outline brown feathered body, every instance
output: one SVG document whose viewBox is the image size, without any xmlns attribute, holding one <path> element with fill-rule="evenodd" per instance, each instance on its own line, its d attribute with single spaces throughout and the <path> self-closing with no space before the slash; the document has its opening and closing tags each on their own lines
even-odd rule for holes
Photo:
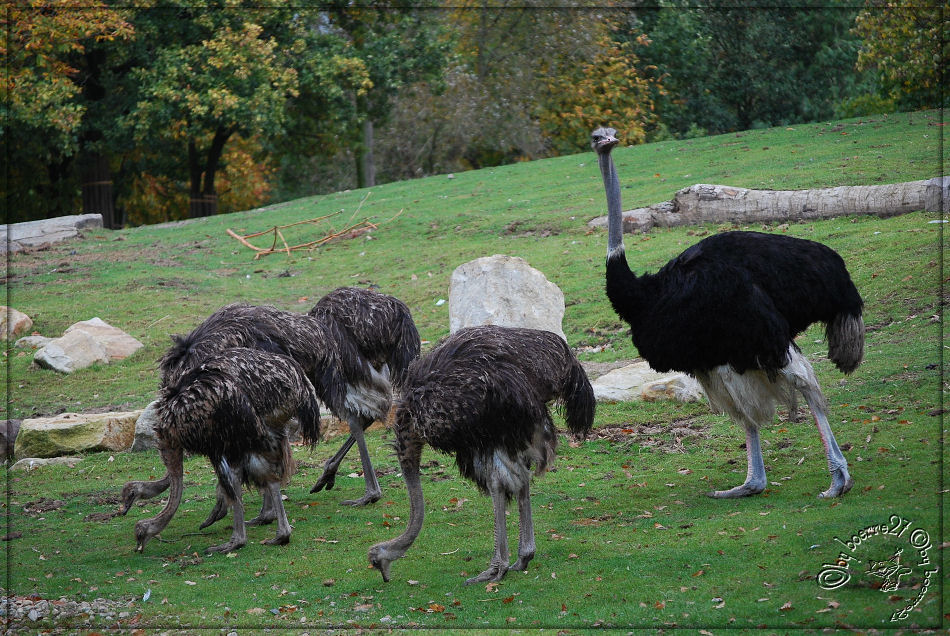
<svg viewBox="0 0 950 636">
<path fill-rule="evenodd" d="M 595 407 L 594 393 L 585 373 L 565 342 L 558 335 L 545 331 L 494 326 L 464 328 L 442 341 L 432 352 L 410 364 L 396 404 L 395 447 L 410 496 L 410 520 L 403 535 L 371 547 L 368 560 L 388 580 L 391 561 L 403 556 L 420 532 L 424 514 L 424 503 L 419 476 L 419 461 L 424 443 L 455 457 L 460 473 L 492 497 L 495 523 L 495 551 L 487 569 L 466 582 L 499 581 L 509 569 L 525 569 L 535 550 L 529 491 L 532 474 L 548 470 L 555 456 L 557 433 L 547 406 L 552 400 L 560 404 L 569 430 L 584 435 L 592 425 Z M 505 513 L 510 498 L 517 497 L 520 523 L 518 560 L 509 566 Z"/>
<path fill-rule="evenodd" d="M 286 485 L 293 471 L 286 425 L 290 418 L 298 417 L 304 442 L 315 443 L 320 434 L 319 405 L 315 391 L 300 365 L 289 357 L 247 348 L 231 348 L 208 356 L 198 365 L 185 373 L 175 382 L 162 388 L 157 405 L 158 423 L 154 429 L 161 445 L 182 447 L 185 451 L 207 456 L 218 470 L 224 461 L 233 469 L 239 470 L 244 480 L 259 487 L 276 480 Z"/>
<path fill-rule="evenodd" d="M 593 392 L 582 368 L 565 342 L 558 336 L 548 331 L 494 326 L 463 328 L 440 343 L 433 351 L 410 366 L 403 392 L 397 403 L 395 424 L 397 443 L 416 437 L 442 452 L 454 455 L 461 474 L 472 480 L 487 494 L 491 480 L 499 480 L 507 497 L 515 494 L 530 478 L 531 472 L 542 473 L 554 458 L 557 442 L 556 431 L 546 404 L 556 400 L 564 411 L 569 429 L 575 433 L 586 433 L 591 427 L 594 410 Z"/>
<path fill-rule="evenodd" d="M 286 483 L 295 469 L 287 434 L 287 421 L 297 416 L 305 442 L 315 443 L 319 436 L 319 404 L 315 390 L 300 365 L 288 356 L 247 348 L 236 347 L 208 355 L 198 364 L 161 389 L 156 408 L 158 421 L 155 430 L 167 475 L 155 485 L 164 482 L 171 492 L 165 507 L 154 518 L 141 520 L 134 527 L 139 552 L 149 540 L 165 528 L 177 510 L 183 490 L 183 451 L 209 456 L 219 482 L 220 517 L 209 517 L 209 523 L 221 517 L 230 505 L 234 511 L 234 525 L 231 540 L 207 550 L 228 552 L 241 547 L 247 542 L 240 482 L 255 485 L 265 493 L 265 508 L 278 524 L 277 537 L 264 543 L 283 544 L 289 541 L 291 530 L 280 496 L 280 486 Z M 132 489 L 136 482 L 130 482 L 123 491 Z"/>
</svg>

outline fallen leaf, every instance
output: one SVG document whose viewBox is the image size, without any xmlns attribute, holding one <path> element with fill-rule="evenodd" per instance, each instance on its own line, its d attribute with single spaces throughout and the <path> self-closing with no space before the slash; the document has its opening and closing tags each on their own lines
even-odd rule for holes
<svg viewBox="0 0 950 636">
<path fill-rule="evenodd" d="M 254 607 L 256 608 L 251 608 L 247 610 L 248 615 L 249 614 L 256 615 L 260 615 L 264 613 L 265 611 L 264 609 L 259 607 Z"/>
<path fill-rule="evenodd" d="M 793 607 L 791 601 L 788 601 L 782 605 L 780 609 L 780 611 L 789 611 L 793 609 Z"/>
<path fill-rule="evenodd" d="M 192 586 L 196 585 L 196 582 L 187 580 L 186 580 L 183 582 L 187 585 L 192 585 Z"/>
<path fill-rule="evenodd" d="M 441 613 L 445 611 L 445 606 L 437 603 L 431 603 L 428 608 L 431 612 L 436 613 Z"/>
<path fill-rule="evenodd" d="M 498 587 L 498 583 L 496 582 L 490 582 L 486 584 L 485 588 L 486 592 L 494 592 L 496 591 Z"/>
</svg>

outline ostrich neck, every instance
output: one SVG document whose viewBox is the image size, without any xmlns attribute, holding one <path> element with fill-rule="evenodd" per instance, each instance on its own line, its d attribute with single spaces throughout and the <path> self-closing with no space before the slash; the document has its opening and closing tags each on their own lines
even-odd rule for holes
<svg viewBox="0 0 950 636">
<path fill-rule="evenodd" d="M 416 460 L 411 467 L 403 465 L 403 474 L 408 490 L 410 505 L 410 516 L 405 531 L 397 537 L 383 544 L 386 550 L 394 553 L 398 556 L 402 556 L 414 542 L 420 533 L 424 518 L 424 498 L 421 486 L 419 464 Z"/>
<path fill-rule="evenodd" d="M 169 486 L 169 497 L 165 506 L 151 521 L 154 536 L 167 526 L 179 507 L 183 491 L 183 452 L 181 448 L 160 451 L 166 467 L 166 476 L 156 483 L 160 484 L 167 479 Z"/>
<path fill-rule="evenodd" d="M 607 255 L 608 259 L 624 251 L 623 236 L 622 207 L 619 181 L 614 163 L 609 152 L 598 155 L 600 169 L 602 173 L 607 201 L 608 213 L 608 248 Z"/>
</svg>

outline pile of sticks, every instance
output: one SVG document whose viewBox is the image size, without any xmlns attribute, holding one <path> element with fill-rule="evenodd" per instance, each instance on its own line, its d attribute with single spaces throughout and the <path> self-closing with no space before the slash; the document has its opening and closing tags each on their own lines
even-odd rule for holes
<svg viewBox="0 0 950 636">
<path fill-rule="evenodd" d="M 227 233 L 244 245 L 256 252 L 255 259 L 274 253 L 283 252 L 289 255 L 293 251 L 315 248 L 342 237 L 353 238 L 371 230 L 376 229 L 377 225 L 367 220 L 351 224 L 338 231 L 331 230 L 324 234 L 321 238 L 292 246 L 288 244 L 281 231 L 294 226 L 310 223 L 318 223 L 341 213 L 337 212 L 332 214 L 279 226 L 275 226 L 267 230 L 241 236 L 229 228 Z M 251 244 L 248 239 L 273 233 L 273 241 L 271 247 L 261 247 Z M 278 247 L 278 239 L 282 245 Z"/>
</svg>

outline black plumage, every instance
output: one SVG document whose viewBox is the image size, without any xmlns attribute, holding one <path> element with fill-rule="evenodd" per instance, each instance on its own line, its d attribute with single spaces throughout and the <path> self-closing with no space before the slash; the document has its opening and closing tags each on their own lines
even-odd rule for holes
<svg viewBox="0 0 950 636">
<path fill-rule="evenodd" d="M 546 404 L 556 400 L 562 407 L 569 430 L 582 435 L 592 426 L 595 405 L 593 391 L 581 366 L 561 337 L 547 331 L 491 326 L 463 328 L 440 343 L 432 352 L 411 364 L 397 400 L 395 418 L 396 450 L 410 494 L 410 519 L 405 534 L 372 547 L 369 554 L 370 561 L 388 581 L 390 562 L 404 555 L 421 530 L 424 504 L 419 479 L 419 460 L 424 443 L 444 453 L 454 455 L 461 474 L 475 482 L 481 490 L 492 497 L 495 516 L 495 552 L 488 569 L 467 583 L 501 579 L 510 568 L 525 569 L 535 552 L 529 493 L 531 476 L 545 471 L 554 459 L 557 442 L 556 431 Z M 505 514 L 507 500 L 517 496 L 520 518 L 519 559 L 509 567 Z"/>
<path fill-rule="evenodd" d="M 619 180 L 610 152 L 617 143 L 614 129 L 600 128 L 592 133 L 592 145 L 598 155 L 608 202 L 608 249 L 606 269 L 606 293 L 616 313 L 630 325 L 634 344 L 647 362 L 658 371 L 676 370 L 696 375 L 714 406 L 725 411 L 746 428 L 750 471 L 745 485 L 712 494 L 723 498 L 760 492 L 766 486 L 757 429 L 772 417 L 775 400 L 802 392 L 811 408 L 826 448 L 834 483 L 822 496 L 836 496 L 848 491 L 853 483 L 827 422 L 826 405 L 811 366 L 794 343 L 794 338 L 815 322 L 825 322 L 830 358 L 842 372 L 851 373 L 861 362 L 864 347 L 863 302 L 840 256 L 828 247 L 810 240 L 757 232 L 728 232 L 710 236 L 687 249 L 653 274 L 634 275 L 627 263 L 622 235 L 622 211 Z"/>
<path fill-rule="evenodd" d="M 154 518 L 136 522 L 137 549 L 141 551 L 149 539 L 166 527 L 178 507 L 183 487 L 182 453 L 187 452 L 207 455 L 211 461 L 224 494 L 234 510 L 235 523 L 231 539 L 223 545 L 211 547 L 208 551 L 231 551 L 242 547 L 246 541 L 240 483 L 256 486 L 269 493 L 278 526 L 277 536 L 266 543 L 281 544 L 289 541 L 290 529 L 278 490 L 289 481 L 295 467 L 285 426 L 291 417 L 298 417 L 304 441 L 314 443 L 320 435 L 319 405 L 315 391 L 300 365 L 287 356 L 245 348 L 230 348 L 204 357 L 202 362 L 162 388 L 157 403 L 158 423 L 155 428 L 171 491 L 166 507 Z"/>
</svg>

